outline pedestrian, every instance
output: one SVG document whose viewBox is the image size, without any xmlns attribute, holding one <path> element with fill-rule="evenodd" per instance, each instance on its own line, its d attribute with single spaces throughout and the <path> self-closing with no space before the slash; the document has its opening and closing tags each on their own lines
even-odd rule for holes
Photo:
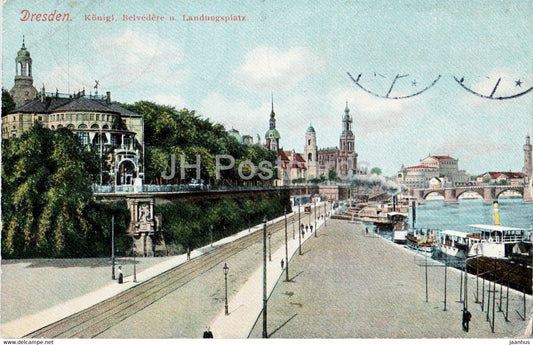
<svg viewBox="0 0 533 345">
<path fill-rule="evenodd" d="M 310 231 L 313 232 L 313 225 L 310 225 Z"/>
<path fill-rule="evenodd" d="M 213 338 L 213 334 L 210 330 L 210 327 L 207 327 L 206 331 L 204 331 L 203 336 L 203 338 Z"/>
<path fill-rule="evenodd" d="M 306 236 L 305 235 L 305 231 L 303 229 L 302 231 L 302 237 Z"/>
<path fill-rule="evenodd" d="M 190 261 L 191 257 L 190 254 L 191 256 L 190 251 L 190 250 L 191 249 L 187 248 L 187 261 Z"/>
<path fill-rule="evenodd" d="M 367 236 L 368 234 L 368 227 L 366 227 L 365 229 Z"/>
<path fill-rule="evenodd" d="M 309 228 L 309 225 L 305 225 L 305 232 L 307 232 Z"/>
<path fill-rule="evenodd" d="M 469 330 L 469 322 L 471 319 L 471 313 L 466 309 L 463 310 L 462 326 L 464 331 L 468 332 Z"/>
<path fill-rule="evenodd" d="M 283 270 L 284 269 L 284 265 L 285 263 L 283 259 L 281 261 L 281 269 Z"/>
<path fill-rule="evenodd" d="M 123 276 L 122 267 L 120 266 L 118 266 L 118 284 L 122 284 L 123 282 Z"/>
</svg>

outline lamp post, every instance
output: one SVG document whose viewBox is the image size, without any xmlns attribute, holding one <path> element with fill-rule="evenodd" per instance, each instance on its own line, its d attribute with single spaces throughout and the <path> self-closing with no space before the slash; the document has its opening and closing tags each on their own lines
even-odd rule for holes
<svg viewBox="0 0 533 345">
<path fill-rule="evenodd" d="M 214 225 L 211 225 L 210 230 L 210 239 L 211 247 L 213 247 L 213 233 Z"/>
<path fill-rule="evenodd" d="M 225 315 L 229 315 L 228 308 L 228 302 L 227 285 L 227 277 L 229 270 L 229 266 L 228 268 L 227 263 L 225 263 L 223 269 L 223 271 L 225 279 Z"/>
<path fill-rule="evenodd" d="M 271 252 L 271 239 L 272 235 L 269 231 L 268 236 L 268 240 L 269 256 L 268 254 L 269 258 L 269 261 L 272 261 Z"/>
<path fill-rule="evenodd" d="M 115 274 L 115 257 L 114 238 L 114 215 L 112 215 L 112 227 L 111 242 L 112 260 L 112 280 L 114 280 L 116 279 Z"/>
<path fill-rule="evenodd" d="M 326 222 L 327 214 L 327 206 L 328 202 L 326 199 L 326 202 L 324 204 L 324 228 L 327 224 Z"/>
<path fill-rule="evenodd" d="M 286 266 L 285 270 L 286 272 L 286 281 L 289 281 L 289 266 L 288 255 L 288 251 L 287 224 L 287 209 L 285 206 L 285 249 L 286 259 L 285 257 L 286 264 L 285 262 Z"/>
<path fill-rule="evenodd" d="M 267 219 L 266 214 L 264 218 L 263 233 L 263 311 L 262 315 L 263 317 L 263 321 L 262 338 L 268 338 L 267 329 L 267 271 L 266 248 L 266 227 Z"/>
<path fill-rule="evenodd" d="M 134 242 L 132 250 L 133 252 L 133 256 L 134 272 L 133 281 L 134 283 L 137 282 L 136 275 L 136 246 Z"/>
<path fill-rule="evenodd" d="M 315 218 L 314 216 L 315 220 L 314 222 L 315 232 L 315 238 L 317 238 L 317 213 L 318 211 L 316 205 L 316 201 L 315 199 L 313 200 L 314 206 L 314 212 Z"/>
<path fill-rule="evenodd" d="M 298 229 L 299 245 L 298 249 L 299 251 L 299 255 L 302 255 L 301 246 L 301 210 L 301 204 L 300 206 L 301 201 L 301 197 L 300 199 L 300 203 L 299 202 L 298 209 Z"/>
</svg>

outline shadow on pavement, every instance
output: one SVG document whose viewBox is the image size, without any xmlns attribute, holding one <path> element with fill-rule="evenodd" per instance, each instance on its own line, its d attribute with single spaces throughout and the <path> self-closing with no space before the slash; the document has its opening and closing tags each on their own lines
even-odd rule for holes
<svg viewBox="0 0 533 345">
<path fill-rule="evenodd" d="M 277 328 L 272 332 L 269 334 L 268 335 L 269 338 L 273 335 L 279 330 L 292 320 L 292 319 L 298 315 L 297 313 L 292 316 L 286 321 Z"/>
<path fill-rule="evenodd" d="M 299 276 L 300 274 L 304 273 L 304 271 L 300 271 L 300 272 L 293 276 L 289 281 L 290 282 L 295 282 L 295 278 Z"/>
<path fill-rule="evenodd" d="M 110 266 L 112 263 L 110 258 L 82 258 L 78 259 L 43 259 L 21 260 L 15 260 L 11 262 L 2 262 L 2 264 L 23 263 L 28 263 L 27 268 L 54 267 L 59 268 L 82 267 L 89 267 L 93 268 L 98 267 L 103 267 Z M 120 265 L 133 264 L 133 258 L 115 258 L 115 265 Z M 141 263 L 143 258 L 136 258 L 137 264 Z"/>
</svg>

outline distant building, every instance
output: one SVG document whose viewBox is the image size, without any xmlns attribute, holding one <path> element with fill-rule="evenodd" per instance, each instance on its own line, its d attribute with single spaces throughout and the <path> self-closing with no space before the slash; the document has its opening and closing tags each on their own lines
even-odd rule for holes
<svg viewBox="0 0 533 345">
<path fill-rule="evenodd" d="M 449 156 L 431 156 L 431 155 L 421 160 L 419 165 L 408 167 L 402 166 L 401 170 L 398 173 L 398 183 L 402 184 L 408 188 L 426 188 L 430 187 L 430 181 L 435 178 L 439 179 L 443 185 L 452 186 L 456 184 L 461 184 L 469 181 L 469 177 L 464 170 L 458 170 L 458 160 Z M 433 185 L 437 182 L 434 180 Z"/>
<path fill-rule="evenodd" d="M 303 156 L 307 167 L 307 179 L 316 179 L 320 177 L 319 173 L 318 154 L 315 129 L 310 125 L 306 132 L 305 137 L 305 141 L 304 152 Z"/>
<path fill-rule="evenodd" d="M 357 173 L 357 159 L 358 155 L 355 151 L 355 137 L 352 128 L 352 124 L 353 120 L 350 114 L 350 110 L 348 107 L 348 101 L 345 106 L 344 115 L 342 120 L 343 126 L 339 142 L 339 147 L 322 149 L 317 152 L 319 170 L 319 174 L 328 177 L 330 171 L 335 171 L 340 178 L 346 180 L 350 180 L 353 175 Z"/>
<path fill-rule="evenodd" d="M 231 130 L 227 131 L 229 135 L 236 139 L 236 141 L 240 143 L 240 144 L 249 145 L 253 145 L 253 137 L 249 135 L 240 135 L 239 131 L 233 128 Z"/>
<path fill-rule="evenodd" d="M 519 172 L 487 172 L 476 177 L 476 182 L 479 183 L 500 184 L 517 185 L 521 185 L 527 183 L 528 179 L 527 175 L 523 173 Z"/>
<path fill-rule="evenodd" d="M 529 134 L 526 138 L 526 143 L 524 146 L 524 164 L 523 173 L 527 176 L 528 180 L 532 178 L 533 170 L 532 151 L 532 147 Z"/>
<path fill-rule="evenodd" d="M 111 101 L 111 93 L 107 91 L 106 95 L 87 95 L 82 91 L 73 94 L 47 93 L 43 85 L 42 92 L 36 92 L 33 82 L 30 54 L 23 41 L 22 47 L 15 60 L 17 66 L 14 86 L 10 92 L 16 104 L 16 108 L 2 115 L 2 139 L 18 137 L 37 123 L 52 130 L 67 128 L 77 135 L 85 147 L 96 150 L 109 158 L 112 170 L 108 172 L 114 180 L 116 185 L 132 185 L 139 182 L 142 177 L 141 156 L 140 152 L 144 143 L 144 120 L 142 115 L 130 111 Z"/>
</svg>

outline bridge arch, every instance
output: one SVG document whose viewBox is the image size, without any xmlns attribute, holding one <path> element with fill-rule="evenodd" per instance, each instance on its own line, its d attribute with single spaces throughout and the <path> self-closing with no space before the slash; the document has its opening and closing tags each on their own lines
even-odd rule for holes
<svg viewBox="0 0 533 345">
<path fill-rule="evenodd" d="M 484 194 L 482 189 L 476 188 L 467 188 L 463 189 L 457 189 L 456 194 L 457 199 L 458 199 L 465 193 L 475 193 L 483 198 L 484 198 Z"/>
<path fill-rule="evenodd" d="M 523 197 L 524 197 L 524 192 L 523 188 L 518 187 L 514 186 L 510 186 L 507 188 L 498 188 L 495 194 L 496 194 L 495 197 L 497 200 L 501 195 L 502 194 L 507 191 L 514 191 L 518 193 Z"/>
<path fill-rule="evenodd" d="M 445 198 L 445 194 L 444 190 L 443 190 L 437 189 L 439 190 L 428 190 L 424 191 L 423 198 L 424 199 L 425 199 L 431 194 L 435 193 L 440 195 L 444 198 Z"/>
</svg>

